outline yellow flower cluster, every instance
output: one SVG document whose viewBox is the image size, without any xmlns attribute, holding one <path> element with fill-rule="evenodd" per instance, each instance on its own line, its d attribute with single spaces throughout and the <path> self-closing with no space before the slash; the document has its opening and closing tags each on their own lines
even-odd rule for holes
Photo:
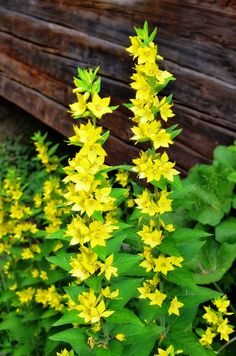
<svg viewBox="0 0 236 356">
<path fill-rule="evenodd" d="M 214 338 L 218 335 L 220 335 L 220 340 L 229 341 L 229 335 L 234 332 L 234 328 L 230 325 L 227 316 L 233 314 L 233 313 L 228 312 L 228 308 L 231 302 L 224 296 L 220 298 L 213 301 L 213 305 L 215 306 L 217 310 L 213 309 L 212 307 L 208 307 L 204 306 L 205 312 L 203 316 L 209 326 L 207 328 L 200 340 L 200 342 L 203 346 L 210 347 L 212 344 Z"/>
<path fill-rule="evenodd" d="M 131 99 L 129 107 L 133 114 L 131 119 L 136 125 L 130 129 L 134 134 L 131 139 L 138 143 L 148 142 L 149 148 L 145 151 L 141 150 L 140 154 L 138 158 L 133 159 L 134 166 L 133 171 L 137 173 L 139 178 L 144 179 L 155 186 L 153 190 L 145 189 L 134 200 L 137 208 L 141 213 L 141 217 L 139 223 L 140 230 L 138 231 L 143 247 L 143 251 L 140 255 L 143 259 L 139 266 L 144 267 L 147 273 L 153 272 L 153 279 L 144 280 L 142 287 L 138 288 L 141 299 L 148 299 L 151 305 L 156 305 L 160 307 L 167 298 L 167 294 L 163 293 L 163 288 L 158 288 L 160 280 L 164 281 L 166 275 L 177 267 L 182 267 L 183 258 L 179 256 L 169 256 L 163 253 L 158 250 L 165 239 L 176 228 L 171 224 L 165 224 L 163 215 L 172 211 L 172 204 L 171 193 L 167 189 L 169 182 L 173 182 L 175 176 L 180 173 L 174 168 L 175 164 L 169 160 L 168 154 L 163 150 L 173 144 L 172 133 L 175 127 L 171 127 L 167 129 L 163 127 L 162 122 L 167 122 L 169 118 L 173 117 L 172 106 L 172 97 L 164 97 L 160 100 L 158 96 L 159 92 L 167 85 L 170 80 L 174 80 L 172 74 L 165 70 L 161 70 L 157 63 L 163 59 L 158 53 L 157 46 L 154 44 L 152 36 L 149 37 L 144 25 L 144 29 L 136 29 L 137 35 L 130 37 L 131 45 L 127 50 L 132 57 L 136 59 L 135 72 L 131 77 L 132 81 L 131 86 L 135 91 L 135 98 Z M 179 310 L 183 305 L 175 296 L 170 302 L 168 311 L 169 315 L 174 314 L 179 315 Z M 157 152 L 158 149 L 162 149 L 162 153 Z M 161 181 L 160 185 L 156 184 Z M 158 189 L 157 186 L 163 187 Z"/>
<path fill-rule="evenodd" d="M 47 172 L 52 172 L 56 170 L 59 166 L 59 160 L 57 156 L 55 155 L 50 154 L 48 147 L 50 144 L 50 142 L 45 143 L 45 141 L 47 134 L 43 136 L 39 133 L 36 133 L 33 138 L 35 147 L 37 152 L 37 156 L 38 158 L 41 162 Z"/>
<path fill-rule="evenodd" d="M 62 297 L 57 291 L 55 286 L 53 285 L 46 289 L 40 289 L 35 290 L 35 301 L 43 305 L 43 307 L 49 307 L 56 310 L 57 311 L 61 311 L 63 307 L 62 301 Z"/>
<path fill-rule="evenodd" d="M 107 311 L 105 302 L 101 295 L 97 297 L 92 289 L 89 290 L 91 291 L 81 293 L 78 298 L 80 304 L 79 304 L 76 309 L 80 311 L 79 316 L 84 319 L 86 323 L 92 323 L 92 324 L 100 322 L 101 318 L 106 318 L 113 314 L 113 311 L 108 310 Z"/>
<path fill-rule="evenodd" d="M 18 296 L 19 300 L 22 304 L 26 304 L 26 305 L 34 299 L 37 303 L 42 304 L 44 308 L 49 307 L 56 310 L 57 311 L 61 311 L 64 305 L 63 305 L 62 301 L 63 297 L 57 292 L 56 287 L 53 285 L 47 289 L 35 288 L 29 287 L 29 288 L 18 291 L 16 291 L 16 295 Z"/>
<path fill-rule="evenodd" d="M 94 83 L 96 71 L 79 70 L 80 78 L 75 80 L 76 87 L 74 91 L 77 97 L 77 102 L 70 105 L 71 114 L 75 118 L 89 118 L 85 124 L 82 123 L 78 126 L 74 126 L 74 135 L 69 138 L 69 144 L 79 146 L 80 150 L 76 153 L 75 157 L 68 161 L 68 166 L 64 168 L 66 175 L 64 182 L 67 186 L 67 190 L 64 196 L 66 198 L 68 206 L 72 206 L 72 211 L 75 213 L 67 227 L 65 234 L 70 241 L 70 245 L 77 246 L 78 252 L 75 256 L 71 257 L 69 262 L 71 269 L 69 273 L 76 278 L 76 283 L 80 284 L 84 281 L 93 276 L 103 276 L 106 281 L 110 281 L 111 277 L 118 275 L 118 269 L 113 266 L 113 254 L 108 255 L 101 261 L 96 251 L 97 246 L 106 247 L 107 241 L 111 238 L 114 231 L 119 228 L 114 224 L 115 198 L 111 197 L 112 189 L 108 176 L 105 172 L 108 167 L 105 164 L 106 153 L 102 146 L 103 143 L 106 138 L 102 133 L 102 128 L 96 125 L 96 120 L 101 118 L 107 113 L 111 113 L 114 108 L 109 107 L 110 102 L 110 98 L 101 98 L 99 95 L 99 80 Z M 101 318 L 106 318 L 114 312 L 106 310 L 105 299 L 114 298 L 118 295 L 119 291 L 111 292 L 108 286 L 100 291 L 100 295 L 96 296 L 94 290 L 90 289 L 88 292 L 84 292 L 78 296 L 78 305 L 70 299 L 68 301 L 68 309 L 75 309 L 80 311 L 79 316 L 84 319 L 86 323 L 90 323 L 94 324 L 99 323 Z M 90 78 L 88 86 L 83 79 L 84 77 Z M 98 212 L 101 214 L 99 220 L 94 215 Z"/>
</svg>

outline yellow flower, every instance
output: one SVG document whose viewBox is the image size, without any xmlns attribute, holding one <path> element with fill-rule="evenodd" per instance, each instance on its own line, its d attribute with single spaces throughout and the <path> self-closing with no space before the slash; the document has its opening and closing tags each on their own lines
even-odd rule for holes
<svg viewBox="0 0 236 356">
<path fill-rule="evenodd" d="M 142 97 L 139 99 L 132 99 L 130 100 L 133 105 L 130 109 L 134 114 L 136 116 L 131 118 L 133 122 L 142 123 L 149 122 L 154 120 L 154 114 L 151 109 L 152 102 L 150 101 L 149 100 L 146 104 Z"/>
<path fill-rule="evenodd" d="M 172 210 L 171 204 L 172 202 L 172 200 L 167 198 L 170 193 L 165 190 L 162 190 L 160 193 L 159 199 L 157 203 L 157 209 L 158 213 L 163 214 Z"/>
<path fill-rule="evenodd" d="M 160 212 L 160 208 L 156 203 L 153 197 L 146 188 L 142 193 L 143 194 L 138 195 L 138 198 L 135 199 L 135 203 L 137 204 L 137 208 L 141 210 L 142 213 L 147 214 L 151 216 L 153 216 L 157 213 Z"/>
<path fill-rule="evenodd" d="M 38 304 L 39 303 L 43 304 L 44 307 L 46 307 L 48 303 L 48 291 L 43 289 L 37 289 L 35 293 L 35 300 Z"/>
<path fill-rule="evenodd" d="M 217 329 L 217 332 L 220 333 L 220 340 L 230 341 L 229 340 L 229 335 L 234 332 L 234 328 L 229 325 L 228 324 L 228 320 L 227 318 L 223 320 L 222 320 Z"/>
<path fill-rule="evenodd" d="M 131 42 L 131 46 L 126 49 L 126 51 L 130 53 L 134 58 L 138 56 L 137 51 L 138 53 L 139 48 L 141 48 L 141 43 L 138 37 L 136 36 L 130 36 L 129 38 Z"/>
<path fill-rule="evenodd" d="M 104 263 L 99 263 L 100 268 L 100 272 L 99 274 L 100 276 L 103 272 L 105 274 L 105 278 L 108 280 L 110 280 L 113 274 L 116 278 L 118 275 L 118 270 L 117 268 L 112 266 L 113 260 L 113 254 L 106 258 L 106 259 Z"/>
<path fill-rule="evenodd" d="M 115 339 L 116 339 L 121 342 L 125 341 L 125 335 L 121 333 L 115 335 Z"/>
<path fill-rule="evenodd" d="M 169 117 L 170 118 L 174 116 L 176 115 L 172 112 L 171 108 L 173 105 L 174 104 L 169 104 L 166 97 L 163 97 L 161 101 L 158 103 L 158 100 L 156 96 L 157 102 L 156 100 L 158 110 L 160 111 L 161 118 L 165 121 L 167 121 Z"/>
<path fill-rule="evenodd" d="M 75 135 L 69 138 L 70 144 L 75 144 L 94 143 L 101 139 L 102 127 L 94 127 L 90 121 L 89 120 L 87 124 L 80 124 L 80 127 L 76 126 L 72 127 L 74 128 Z"/>
<path fill-rule="evenodd" d="M 82 116 L 85 113 L 86 109 L 86 102 L 89 96 L 89 93 L 82 94 L 76 93 L 77 97 L 77 102 L 70 105 L 69 106 L 71 110 L 72 115 L 74 118 Z"/>
<path fill-rule="evenodd" d="M 159 71 L 158 67 L 156 63 L 147 62 L 143 65 L 137 65 L 136 64 L 135 69 L 137 72 L 141 72 L 148 76 L 156 76 Z"/>
<path fill-rule="evenodd" d="M 166 80 L 174 77 L 173 76 L 170 72 L 169 72 L 165 70 L 164 71 L 159 69 L 158 70 L 156 74 L 156 77 L 157 81 L 161 84 L 165 83 Z"/>
<path fill-rule="evenodd" d="M 69 272 L 72 276 L 76 277 L 81 281 L 82 281 L 88 278 L 96 272 L 100 265 L 98 262 L 96 253 L 92 250 L 84 246 L 80 246 L 80 253 L 75 256 L 77 257 L 71 257 L 71 258 L 69 263 L 72 268 L 70 272 Z"/>
<path fill-rule="evenodd" d="M 165 257 L 165 256 L 161 254 L 158 256 L 159 257 L 154 259 L 154 266 L 155 264 L 154 271 L 156 272 L 160 272 L 164 274 L 165 275 L 167 275 L 168 272 L 174 270 L 174 268 L 170 257 Z"/>
<path fill-rule="evenodd" d="M 115 177 L 116 177 L 116 181 L 123 187 L 126 187 L 128 183 L 129 173 L 124 171 L 118 171 L 118 172 Z"/>
<path fill-rule="evenodd" d="M 158 181 L 158 175 L 153 174 L 154 167 L 153 166 L 153 161 L 151 156 L 146 153 L 148 152 L 141 151 L 140 156 L 140 158 L 133 159 L 133 163 L 136 165 L 133 167 L 133 171 L 138 173 L 139 178 L 142 179 L 147 178 L 147 182 L 149 182 L 155 179 L 155 177 Z"/>
<path fill-rule="evenodd" d="M 173 144 L 173 142 L 169 133 L 164 129 L 160 129 L 158 132 L 150 136 L 150 137 L 153 142 L 153 143 L 155 150 L 156 150 L 161 147 L 169 147 L 170 144 Z"/>
<path fill-rule="evenodd" d="M 45 271 L 41 271 L 39 275 L 39 277 L 43 280 L 48 280 L 47 272 Z"/>
<path fill-rule="evenodd" d="M 150 293 L 148 297 L 151 302 L 150 301 L 150 305 L 156 305 L 160 307 L 161 307 L 164 300 L 166 299 L 167 295 L 161 292 L 157 289 L 154 289 L 156 290 L 152 293 Z"/>
<path fill-rule="evenodd" d="M 153 355 L 155 356 L 168 356 L 172 354 L 173 353 L 174 355 L 174 348 L 171 344 L 166 350 L 159 348 L 158 349 L 158 354 Z"/>
<path fill-rule="evenodd" d="M 91 288 L 90 291 L 81 293 L 78 298 L 80 305 L 77 306 L 77 309 L 82 312 L 80 312 L 79 316 L 84 319 L 86 323 L 95 323 L 99 322 L 101 318 L 106 318 L 110 316 L 115 311 L 110 311 L 106 309 L 104 301 L 100 301 L 100 297 L 96 297 L 93 290 Z"/>
<path fill-rule="evenodd" d="M 145 268 L 147 272 L 149 272 L 154 269 L 154 262 L 152 254 L 152 249 L 149 247 L 144 246 L 144 252 L 141 254 L 140 255 L 144 257 L 144 262 L 143 260 L 140 264 L 141 267 Z"/>
<path fill-rule="evenodd" d="M 92 221 L 89 225 L 88 239 L 90 242 L 92 248 L 93 248 L 98 245 L 101 246 L 106 246 L 105 240 L 106 240 L 112 237 L 111 233 L 115 230 L 119 228 L 118 227 L 113 225 L 109 222 L 103 222 L 103 223 L 99 221 L 94 220 L 96 221 Z"/>
<path fill-rule="evenodd" d="M 166 152 L 164 152 L 161 156 L 160 160 L 158 160 L 154 163 L 156 164 L 159 171 L 160 176 L 162 176 L 170 181 L 174 182 L 173 181 L 173 179 L 174 175 L 178 175 L 180 173 L 175 169 L 173 168 L 175 164 L 169 161 L 169 158 Z"/>
<path fill-rule="evenodd" d="M 200 340 L 198 341 L 200 342 L 202 346 L 207 346 L 207 347 L 211 345 L 214 337 L 216 336 L 216 332 L 215 334 L 210 327 L 208 327 L 205 332 L 202 336 Z"/>
<path fill-rule="evenodd" d="M 110 97 L 102 98 L 101 99 L 97 93 L 95 93 L 94 95 L 93 93 L 92 101 L 87 104 L 88 109 L 99 119 L 101 119 L 104 114 L 108 113 L 112 113 L 112 111 L 109 107 L 110 99 Z"/>
<path fill-rule="evenodd" d="M 214 301 L 213 300 L 213 304 L 217 307 L 218 310 L 224 314 L 228 313 L 227 312 L 227 309 L 230 304 L 230 301 L 226 299 L 228 297 L 224 296 L 220 298 L 219 298 Z"/>
<path fill-rule="evenodd" d="M 151 92 L 151 88 L 148 82 L 145 77 L 145 76 L 140 73 L 134 73 L 131 78 L 132 79 L 135 81 L 130 84 L 130 85 L 132 88 L 136 90 L 136 99 L 144 100 L 148 101 L 150 98 Z"/>
<path fill-rule="evenodd" d="M 143 225 L 143 226 L 142 230 L 138 232 L 138 235 L 140 235 L 142 239 L 142 240 L 145 244 L 150 246 L 152 248 L 156 247 L 156 246 L 161 244 L 163 237 L 162 232 L 156 229 L 154 224 L 155 224 L 153 220 L 150 220 L 149 225 Z"/>
<path fill-rule="evenodd" d="M 183 303 L 179 302 L 176 296 L 172 299 L 170 306 L 168 310 L 168 313 L 169 315 L 174 314 L 178 316 L 179 316 L 179 308 L 183 307 L 184 305 Z"/>
<path fill-rule="evenodd" d="M 138 49 L 137 53 L 138 57 L 138 64 L 149 63 L 155 63 L 156 59 L 157 51 L 157 47 L 155 46 L 150 47 L 146 46 L 147 47 L 142 47 Z"/>
<path fill-rule="evenodd" d="M 28 304 L 32 299 L 34 295 L 35 291 L 32 287 L 30 287 L 21 291 L 16 292 L 16 296 L 17 295 L 19 299 L 22 304 Z"/>
<path fill-rule="evenodd" d="M 202 318 L 206 320 L 208 324 L 213 324 L 213 325 L 217 324 L 219 320 L 217 314 L 214 310 L 209 307 L 204 306 L 204 308 L 206 312 L 203 316 L 204 317 Z"/>
<path fill-rule="evenodd" d="M 151 285 L 148 283 L 144 282 L 143 285 L 143 287 L 140 287 L 136 289 L 138 290 L 140 294 L 139 298 L 141 299 L 145 299 L 148 298 L 149 294 L 150 296 L 151 289 Z"/>
<path fill-rule="evenodd" d="M 39 271 L 37 269 L 33 269 L 31 272 L 31 274 L 33 278 L 37 278 L 39 275 Z"/>
<path fill-rule="evenodd" d="M 91 323 L 95 323 L 99 321 L 100 321 L 101 318 L 106 318 L 110 316 L 110 315 L 114 313 L 114 311 L 106 310 L 105 304 L 103 300 L 97 305 L 97 306 L 91 309 Z"/>
<path fill-rule="evenodd" d="M 22 259 L 33 259 L 34 257 L 34 255 L 30 249 L 31 248 L 23 248 L 23 250 L 21 254 Z"/>
<path fill-rule="evenodd" d="M 70 352 L 66 350 L 68 349 L 64 348 L 61 352 L 57 352 L 56 355 L 59 356 L 70 356 Z"/>
<path fill-rule="evenodd" d="M 135 135 L 132 137 L 131 138 L 132 140 L 136 140 L 136 143 L 145 141 L 149 139 L 153 141 L 155 138 L 161 126 L 160 122 L 156 121 L 151 121 L 153 122 L 149 122 L 139 123 L 138 126 L 131 128 L 132 131 Z"/>
<path fill-rule="evenodd" d="M 118 297 L 119 293 L 119 289 L 117 289 L 112 292 L 110 290 L 109 286 L 105 287 L 107 288 L 102 289 L 102 295 L 106 298 L 112 299 L 116 299 Z"/>
</svg>

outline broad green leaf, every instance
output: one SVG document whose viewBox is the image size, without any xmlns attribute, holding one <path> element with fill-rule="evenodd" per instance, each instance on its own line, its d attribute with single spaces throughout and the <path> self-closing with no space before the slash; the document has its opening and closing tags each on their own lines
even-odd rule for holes
<svg viewBox="0 0 236 356">
<path fill-rule="evenodd" d="M 110 316 L 107 319 L 108 322 L 119 324 L 125 324 L 123 323 L 133 324 L 142 325 L 142 323 L 140 320 L 130 309 L 123 308 L 118 310 L 117 310 Z"/>
<path fill-rule="evenodd" d="M 67 271 L 69 271 L 71 270 L 71 266 L 70 266 L 69 262 L 71 258 L 71 257 L 75 257 L 75 254 L 73 253 L 60 253 L 60 252 L 55 256 L 45 258 L 50 262 L 58 266 Z"/>
<path fill-rule="evenodd" d="M 194 280 L 199 284 L 207 284 L 219 281 L 227 271 L 228 271 L 236 257 L 236 244 L 231 244 L 225 243 L 221 244 L 216 241 L 211 239 L 204 245 L 189 265 L 191 269 L 194 274 Z"/>
<path fill-rule="evenodd" d="M 230 217 L 228 217 L 228 218 L 220 223 L 215 229 L 215 234 L 216 240 L 222 243 L 226 242 L 227 243 L 232 244 L 236 244 L 236 218 Z"/>
<path fill-rule="evenodd" d="M 169 333 L 168 338 L 175 347 L 175 349 L 182 349 L 186 355 L 193 356 L 209 356 L 209 355 L 205 348 L 201 346 L 201 345 L 198 339 L 192 332 L 188 331 L 184 332 L 184 331 L 180 329 L 176 330 L 174 329 Z"/>
<path fill-rule="evenodd" d="M 195 240 L 187 242 L 180 244 L 179 245 L 180 254 L 184 259 L 185 264 L 186 264 L 190 261 L 191 262 L 194 257 L 195 259 L 196 254 L 202 247 L 205 243 L 205 241 L 203 241 L 196 239 L 198 240 Z"/>
<path fill-rule="evenodd" d="M 107 240 L 106 245 L 106 256 L 110 256 L 110 255 L 115 253 L 118 252 L 122 243 L 127 236 L 126 230 L 123 230 L 123 231 L 116 233 L 112 234 L 114 235 L 111 239 Z"/>
<path fill-rule="evenodd" d="M 86 287 L 84 286 L 70 286 L 68 287 L 64 287 L 65 292 L 68 294 L 75 303 L 78 303 L 78 297 L 81 293 L 86 291 Z"/>
<path fill-rule="evenodd" d="M 203 230 L 194 229 L 186 228 L 178 228 L 173 232 L 172 236 L 177 243 L 191 242 L 193 240 L 206 237 L 213 235 Z"/>
<path fill-rule="evenodd" d="M 128 324 L 130 325 L 122 325 L 118 327 L 113 330 L 113 334 L 122 333 L 126 336 L 126 343 L 124 351 L 124 356 L 135 356 L 140 355 L 145 356 L 149 356 L 156 342 L 159 338 L 159 335 L 165 330 L 158 326 L 144 326 L 134 325 Z"/>
<path fill-rule="evenodd" d="M 123 253 L 119 253 L 115 258 L 114 261 L 114 265 L 118 268 L 119 274 L 119 276 L 124 275 L 126 272 L 127 271 L 138 262 L 142 260 L 142 259 L 140 256 Z"/>
<path fill-rule="evenodd" d="M 53 326 L 61 326 L 61 325 L 77 323 L 83 324 L 84 322 L 84 320 L 78 316 L 79 312 L 78 310 L 71 310 L 67 312 L 64 315 L 54 323 Z"/>
<path fill-rule="evenodd" d="M 70 240 L 71 239 L 67 236 L 65 236 L 65 231 L 61 229 L 46 236 L 45 237 L 46 239 L 59 240 L 63 240 L 69 242 Z"/>
<path fill-rule="evenodd" d="M 172 237 L 167 237 L 163 239 L 162 243 L 158 246 L 157 247 L 158 250 L 165 254 L 169 255 L 173 255 L 177 257 L 180 256 L 180 253 L 175 241 Z"/>
<path fill-rule="evenodd" d="M 95 275 L 89 278 L 84 281 L 87 286 L 91 288 L 96 292 L 94 293 L 99 293 L 101 289 L 101 282 L 103 278 L 102 274 L 101 276 L 99 276 Z"/>
<path fill-rule="evenodd" d="M 69 328 L 71 329 L 67 329 L 54 334 L 50 336 L 49 337 L 50 340 L 57 341 L 65 342 L 70 344 L 73 343 L 79 344 L 80 343 L 85 343 L 84 338 L 84 333 L 83 329 L 75 328 Z"/>
<path fill-rule="evenodd" d="M 112 285 L 112 289 L 114 290 L 119 289 L 119 293 L 118 300 L 116 300 L 112 301 L 110 305 L 111 307 L 115 307 L 116 305 L 123 306 L 132 298 L 138 296 L 139 292 L 138 294 L 137 288 L 142 284 L 143 278 L 125 278 L 117 281 L 115 279 Z"/>
<path fill-rule="evenodd" d="M 194 281 L 193 274 L 187 267 L 174 267 L 176 268 L 172 271 L 168 272 L 166 278 L 168 281 L 178 285 L 182 285 L 190 287 L 194 286 L 196 282 Z"/>
</svg>

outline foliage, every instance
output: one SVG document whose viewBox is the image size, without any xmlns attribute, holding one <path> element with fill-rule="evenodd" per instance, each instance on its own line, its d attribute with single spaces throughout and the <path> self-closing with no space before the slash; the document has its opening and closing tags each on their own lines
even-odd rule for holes
<svg viewBox="0 0 236 356">
<path fill-rule="evenodd" d="M 235 188 L 236 184 L 236 141 L 235 144 L 229 147 L 219 146 L 214 150 L 214 157 L 212 165 L 198 165 L 191 169 L 188 176 L 183 182 L 183 190 L 175 193 L 176 208 L 174 220 L 179 226 L 186 227 L 197 228 L 208 233 L 198 251 L 189 263 L 190 268 L 194 273 L 197 283 L 201 284 L 218 283 L 231 267 L 236 257 L 236 218 L 235 220 L 236 198 Z M 184 221 L 181 217 L 184 216 Z"/>
<path fill-rule="evenodd" d="M 96 356 L 169 355 L 180 353 L 194 356 L 215 354 L 210 347 L 217 334 L 221 340 L 228 341 L 233 329 L 229 323 L 228 300 L 220 292 L 200 285 L 194 265 L 194 258 L 211 238 L 211 232 L 203 227 L 207 214 L 201 216 L 202 222 L 195 224 L 191 222 L 198 216 L 192 210 L 193 198 L 186 196 L 192 192 L 189 187 L 182 186 L 174 162 L 170 161 L 166 150 L 180 132 L 176 125 L 169 126 L 168 122 L 174 115 L 172 108 L 172 96 L 159 98 L 159 93 L 174 79 L 171 73 L 160 68 L 159 63 L 164 59 L 159 55 L 157 45 L 153 42 L 156 30 L 149 35 L 147 22 L 143 28 L 136 29 L 136 36 L 130 37 L 131 45 L 127 50 L 136 62 L 131 85 L 135 95 L 126 106 L 132 111 L 132 139 L 145 147 L 131 165 L 112 167 L 105 164 L 106 153 L 103 146 L 110 134 L 97 123 L 106 114 L 112 114 L 117 107 L 111 106 L 109 97 L 101 98 L 100 93 L 101 80 L 97 76 L 98 69 L 78 69 L 78 76 L 74 79 L 77 101 L 69 106 L 74 119 L 84 120 L 74 127 L 74 136 L 69 138 L 69 144 L 77 147 L 78 151 L 63 170 L 61 160 L 56 154 L 57 146 L 46 141 L 46 135 L 36 133 L 33 138 L 37 154 L 33 167 L 22 179 L 15 170 L 8 170 L 3 178 L 1 189 L 1 213 L 0 217 L 1 287 L 0 337 L 3 355 L 23 356 L 28 355 Z M 205 307 L 205 315 L 197 315 L 200 305 L 212 299 L 215 310 Z M 180 217 L 178 207 L 182 204 L 187 211 L 185 225 Z M 222 226 L 219 233 L 217 243 L 226 244 Z M 133 174 L 147 184 L 141 185 L 131 178 Z M 221 207 L 224 213 L 229 213 L 229 203 Z M 204 320 L 210 325 L 204 333 L 202 324 Z M 217 185 L 217 192 L 221 200 L 223 192 Z M 228 184 L 227 192 L 229 200 L 232 193 Z M 235 179 L 229 171 L 230 180 Z"/>
</svg>

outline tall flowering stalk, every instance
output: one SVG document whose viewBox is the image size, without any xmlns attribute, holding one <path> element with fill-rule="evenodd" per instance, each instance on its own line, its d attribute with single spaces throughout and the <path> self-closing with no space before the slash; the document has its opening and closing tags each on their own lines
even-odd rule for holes
<svg viewBox="0 0 236 356">
<path fill-rule="evenodd" d="M 174 116 L 172 109 L 172 96 L 159 97 L 159 94 L 173 78 L 172 74 L 165 70 L 160 69 L 159 64 L 163 59 L 158 53 L 157 45 L 153 42 L 156 30 L 149 35 L 147 22 L 143 28 L 136 29 L 136 36 L 130 37 L 131 45 L 127 50 L 135 60 L 135 71 L 131 78 L 135 96 L 126 106 L 131 110 L 133 126 L 131 139 L 140 144 L 145 143 L 146 150 L 141 150 L 139 156 L 133 160 L 133 166 L 108 167 L 105 163 L 106 154 L 103 145 L 109 136 L 109 131 L 104 131 L 98 124 L 105 114 L 111 114 L 117 108 L 110 105 L 110 97 L 100 97 L 100 79 L 96 75 L 98 70 L 86 70 L 78 69 L 78 77 L 74 78 L 77 101 L 69 106 L 73 119 L 84 119 L 78 126 L 74 126 L 74 135 L 69 138 L 69 144 L 78 146 L 78 151 L 65 168 L 66 176 L 64 182 L 68 188 L 64 196 L 72 213 L 72 217 L 61 239 L 69 241 L 69 250 L 58 253 L 48 260 L 67 270 L 68 285 L 64 288 L 67 307 L 62 310 L 62 316 L 54 325 L 64 326 L 64 330 L 51 336 L 51 340 L 68 342 L 73 350 L 64 349 L 56 355 L 71 355 L 74 351 L 81 355 L 143 355 L 173 355 L 182 351 L 190 355 L 208 355 L 192 330 L 192 323 L 200 303 L 219 297 L 220 293 L 196 286 L 188 262 L 192 250 L 182 246 L 183 239 L 188 240 L 194 232 L 188 229 L 188 237 L 185 231 L 177 230 L 172 223 L 172 204 L 173 200 L 171 186 L 179 184 L 178 172 L 175 168 L 175 163 L 170 161 L 166 149 L 173 144 L 173 140 L 181 131 L 174 125 L 167 125 L 167 121 Z M 150 188 L 146 188 L 131 179 L 129 172 L 136 173 L 139 179 L 145 179 Z M 198 238 L 205 235 L 198 232 Z"/>
<path fill-rule="evenodd" d="M 163 246 L 163 242 L 171 238 L 171 234 L 175 229 L 173 225 L 166 223 L 165 214 L 172 210 L 171 190 L 168 190 L 169 185 L 179 173 L 174 167 L 174 163 L 170 161 L 165 149 L 173 143 L 173 138 L 180 132 L 174 125 L 166 129 L 161 125 L 174 115 L 172 108 L 172 96 L 159 98 L 159 94 L 174 77 L 171 73 L 165 70 L 161 70 L 158 63 L 164 59 L 158 53 L 158 48 L 153 41 L 156 31 L 155 29 L 149 37 L 147 22 L 142 29 L 136 29 L 136 36 L 130 37 L 131 45 L 127 50 L 136 62 L 130 86 L 135 90 L 135 98 L 131 99 L 129 107 L 133 114 L 131 120 L 135 124 L 131 129 L 134 135 L 130 138 L 137 143 L 149 142 L 147 151 L 141 150 L 139 157 L 133 160 L 134 166 L 132 171 L 137 172 L 139 178 L 144 179 L 153 186 L 153 190 L 145 189 L 135 198 L 136 207 L 140 210 L 139 229 L 138 234 L 141 238 L 143 249 L 141 255 L 143 259 L 140 265 L 153 277 L 143 281 L 143 285 L 139 288 L 140 298 L 149 300 L 150 304 L 161 307 L 163 303 L 168 297 L 164 285 L 165 278 L 169 272 L 182 266 L 183 259 L 179 254 L 173 255 Z M 169 315 L 174 314 L 179 315 L 179 309 L 184 305 L 175 295 L 170 302 L 168 310 Z"/>
</svg>

